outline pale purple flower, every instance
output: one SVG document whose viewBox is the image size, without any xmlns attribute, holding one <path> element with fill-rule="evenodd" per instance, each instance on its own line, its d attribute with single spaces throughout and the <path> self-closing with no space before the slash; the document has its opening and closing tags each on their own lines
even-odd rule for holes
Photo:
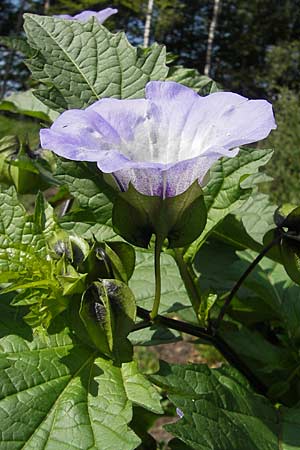
<svg viewBox="0 0 300 450">
<path fill-rule="evenodd" d="M 43 129 L 40 134 L 42 147 L 53 151 L 59 155 L 72 160 L 96 162 L 101 171 L 113 174 L 121 190 L 127 190 L 130 181 L 138 191 L 144 194 L 170 197 L 183 193 L 196 179 L 202 185 L 205 176 L 215 161 L 224 156 L 233 157 L 239 152 L 238 146 L 255 142 L 268 136 L 271 130 L 276 128 L 271 104 L 264 100 L 251 100 L 230 92 L 220 92 L 201 97 L 191 89 L 175 82 L 153 81 L 146 85 L 146 98 L 122 100 L 110 98 L 100 100 L 84 110 L 70 110 L 63 113 L 53 124 L 50 129 Z"/>
<path fill-rule="evenodd" d="M 116 9 L 110 8 L 106 8 L 98 12 L 87 10 L 81 12 L 73 16 L 65 14 L 61 15 L 56 15 L 55 17 L 67 20 L 78 20 L 83 22 L 87 22 L 91 17 L 95 17 L 100 24 L 101 24 L 108 18 L 112 15 L 117 13 L 119 11 Z"/>
</svg>

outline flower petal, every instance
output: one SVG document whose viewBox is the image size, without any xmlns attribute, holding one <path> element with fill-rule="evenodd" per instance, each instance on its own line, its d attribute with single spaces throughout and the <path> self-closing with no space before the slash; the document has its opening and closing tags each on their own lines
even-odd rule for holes
<svg viewBox="0 0 300 450">
<path fill-rule="evenodd" d="M 192 90 L 175 82 L 152 81 L 146 85 L 146 99 L 119 100 L 110 98 L 99 100 L 85 110 L 72 110 L 64 112 L 54 123 L 49 130 L 41 130 L 41 139 L 42 147 L 54 150 L 58 154 L 70 159 L 96 162 L 101 171 L 108 173 L 113 173 L 122 190 L 126 190 L 130 182 L 142 193 L 147 195 L 174 196 L 183 192 L 196 180 L 203 184 L 204 177 L 214 162 L 223 156 L 232 157 L 238 153 L 238 147 L 264 138 L 276 127 L 271 105 L 263 100 L 249 100 L 237 94 L 222 92 L 201 97 Z"/>
<path fill-rule="evenodd" d="M 135 131 L 138 126 L 145 123 L 147 116 L 148 102 L 144 99 L 138 99 L 124 100 L 109 98 L 103 99 L 96 102 L 85 110 L 88 111 L 92 111 L 100 116 L 111 125 L 112 128 L 118 130 L 118 133 L 123 141 L 133 141 L 135 137 Z"/>
<path fill-rule="evenodd" d="M 100 158 L 102 153 L 112 150 L 120 144 L 120 137 L 117 132 L 101 117 L 92 111 L 72 110 L 64 112 L 52 125 L 50 129 L 41 129 L 40 134 L 41 144 L 43 148 L 54 150 L 59 155 L 69 159 L 88 161 L 96 161 Z"/>
<path fill-rule="evenodd" d="M 276 126 L 273 115 L 271 104 L 263 100 L 250 100 L 237 94 L 226 92 L 215 93 L 202 98 L 190 89 L 173 82 L 163 82 L 155 81 L 148 83 L 146 90 L 146 98 L 150 99 L 156 107 L 156 122 L 158 126 L 158 140 L 163 143 L 164 154 L 160 155 L 160 161 L 167 163 L 193 158 L 200 154 L 206 153 L 219 146 L 221 151 L 229 150 L 235 147 L 257 141 L 266 137 Z"/>
<path fill-rule="evenodd" d="M 182 161 L 178 163 L 167 166 L 152 164 L 134 164 L 128 161 L 126 167 L 120 170 L 114 171 L 113 175 L 122 191 L 126 191 L 129 187 L 129 183 L 132 183 L 136 190 L 146 195 L 159 196 L 163 198 L 176 196 L 187 190 L 192 183 L 196 180 L 202 185 L 205 177 L 213 163 L 217 161 L 220 157 L 220 152 L 211 152 L 192 159 Z M 97 165 L 102 171 L 106 172 L 101 161 Z M 236 156 L 238 149 L 230 155 L 230 156 Z"/>
</svg>

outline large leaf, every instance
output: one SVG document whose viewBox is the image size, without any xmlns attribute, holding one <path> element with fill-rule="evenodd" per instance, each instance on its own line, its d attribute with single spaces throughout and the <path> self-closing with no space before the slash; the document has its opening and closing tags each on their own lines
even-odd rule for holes
<svg viewBox="0 0 300 450">
<path fill-rule="evenodd" d="M 189 248 L 186 254 L 187 258 L 193 259 L 199 247 L 208 235 L 228 214 L 232 214 L 240 208 L 249 197 L 251 190 L 248 185 L 242 186 L 247 178 L 258 172 L 259 168 L 267 163 L 273 154 L 271 150 L 248 148 L 244 148 L 240 150 L 239 155 L 233 158 L 223 158 L 215 164 L 213 166 L 210 171 L 210 177 L 209 181 L 203 190 L 208 213 L 207 224 L 202 234 Z"/>
<path fill-rule="evenodd" d="M 40 119 L 44 121 L 53 121 L 58 117 L 58 113 L 52 110 L 46 106 L 34 96 L 32 90 L 30 90 L 23 92 L 14 93 L 0 102 L 0 110 L 7 111 L 28 116 L 33 117 Z"/>
<path fill-rule="evenodd" d="M 155 43 L 147 53 L 139 51 L 129 43 L 124 33 L 112 34 L 95 20 L 84 23 L 77 21 L 67 21 L 57 18 L 25 14 L 25 28 L 30 46 L 38 50 L 36 55 L 30 60 L 29 65 L 34 78 L 48 86 L 35 92 L 38 98 L 50 107 L 59 111 L 72 108 L 83 108 L 104 97 L 125 98 L 135 98 L 142 97 L 146 83 L 151 80 L 164 79 L 167 74 L 168 70 L 165 64 L 165 48 Z"/>
<path fill-rule="evenodd" d="M 131 362 L 115 367 L 111 360 L 104 359 L 91 349 L 80 342 L 65 327 L 61 332 L 48 335 L 36 335 L 32 340 L 24 339 L 15 333 L 5 337 L 0 342 L 1 353 L 0 360 L 1 369 L 0 374 L 1 385 L 0 404 L 0 448 L 4 450 L 32 449 L 36 450 L 53 449 L 74 450 L 79 448 L 83 450 L 93 449 L 110 450 L 134 450 L 141 441 L 128 426 L 132 418 L 132 408 L 135 403 L 156 413 L 162 413 L 157 391 L 138 371 L 135 363 Z M 14 321 L 14 328 L 17 333 L 21 323 Z M 2 318 L 5 311 L 0 304 Z M 13 320 L 6 315 L 7 320 Z"/>
<path fill-rule="evenodd" d="M 171 425 L 167 425 L 167 430 L 177 437 L 177 443 L 171 444 L 172 449 L 186 448 L 200 450 L 288 450 L 300 448 L 300 408 L 289 409 L 282 407 L 276 408 L 265 398 L 254 393 L 247 383 L 240 374 L 228 367 L 213 370 L 203 365 L 190 365 L 186 366 L 170 365 L 163 363 L 157 375 L 151 377 L 157 384 L 167 390 L 169 398 L 183 414 L 183 418 Z M 182 446 L 178 445 L 178 440 L 182 442 Z"/>
</svg>

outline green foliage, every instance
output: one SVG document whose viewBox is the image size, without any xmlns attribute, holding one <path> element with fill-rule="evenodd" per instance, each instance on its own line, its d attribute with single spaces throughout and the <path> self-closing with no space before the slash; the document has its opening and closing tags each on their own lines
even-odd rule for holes
<svg viewBox="0 0 300 450">
<path fill-rule="evenodd" d="M 210 178 L 207 184 L 203 189 L 206 206 L 208 213 L 206 226 L 202 234 L 187 250 L 186 255 L 187 259 L 193 259 L 201 243 L 207 236 L 227 215 L 235 212 L 243 206 L 251 193 L 250 185 L 255 186 L 255 177 L 259 168 L 267 163 L 271 157 L 273 151 L 258 149 L 244 148 L 240 150 L 238 157 L 232 158 L 223 158 L 216 163 L 214 165 L 210 171 Z"/>
<path fill-rule="evenodd" d="M 17 136 L 21 140 L 28 141 L 32 148 L 33 147 L 37 146 L 39 141 L 38 133 L 40 128 L 39 124 L 35 121 L 30 119 L 26 119 L 9 115 L 0 114 L 0 139 L 1 139 L 8 135 L 13 136 Z"/>
<path fill-rule="evenodd" d="M 109 360 L 103 358 L 93 349 L 83 344 L 61 323 L 46 336 L 39 334 L 32 338 L 27 334 L 25 339 L 19 335 L 24 328 L 20 319 L 16 321 L 13 315 L 9 316 L 3 304 L 0 304 L 2 321 L 11 325 L 12 334 L 3 337 L 0 342 L 1 354 L 1 380 L 2 392 L 0 400 L 1 418 L 0 423 L 1 447 L 14 449 L 29 448 L 36 449 L 55 448 L 74 449 L 80 447 L 81 449 L 100 448 L 104 450 L 119 448 L 133 450 L 138 446 L 140 440 L 128 426 L 132 418 L 132 405 L 139 405 L 158 414 L 162 412 L 159 401 L 159 396 L 155 389 L 137 370 L 136 364 L 131 362 L 116 366 Z M 1 335 L 7 333 L 6 326 L 1 325 Z"/>
<path fill-rule="evenodd" d="M 72 196 L 76 199 L 76 203 L 70 214 L 66 214 L 61 220 L 61 226 L 68 231 L 72 231 L 87 239 L 92 239 L 93 235 L 97 241 L 106 241 L 116 238 L 116 234 L 112 227 L 111 218 L 113 205 L 111 201 L 117 193 L 106 181 L 105 177 L 94 164 L 90 164 L 79 162 L 63 161 L 59 159 L 57 163 L 56 179 L 63 185 L 66 185 Z"/>
<path fill-rule="evenodd" d="M 174 424 L 166 426 L 168 430 L 178 438 L 170 443 L 171 449 L 220 450 L 261 450 L 272 450 L 279 448 L 286 450 L 299 447 L 300 443 L 300 409 L 276 408 L 263 397 L 254 393 L 247 383 L 240 374 L 228 367 L 212 370 L 202 365 L 194 365 L 182 366 L 163 363 L 158 374 L 150 377 L 154 382 L 168 391 L 170 400 L 183 412 L 184 416 Z"/>
<path fill-rule="evenodd" d="M 71 108 L 82 108 L 88 106 L 103 97 L 126 98 L 136 98 L 142 96 L 146 84 L 149 80 L 162 79 L 167 73 L 167 68 L 165 64 L 165 48 L 155 44 L 148 53 L 140 52 L 129 44 L 126 37 L 123 33 L 113 34 L 94 20 L 84 23 L 77 21 L 66 21 L 54 18 L 31 15 L 25 15 L 25 29 L 30 45 L 37 50 L 36 55 L 28 63 L 34 78 L 46 84 L 45 88 L 35 91 L 35 95 L 51 108 L 60 111 Z M 78 45 L 85 49 L 84 54 L 78 51 Z"/>
<path fill-rule="evenodd" d="M 49 186 L 48 181 L 44 176 L 44 172 L 51 171 L 51 167 L 47 160 L 43 158 L 41 154 L 37 152 L 32 152 L 28 144 L 19 141 L 16 136 L 6 136 L 0 140 L 0 182 L 10 185 L 14 185 L 19 194 L 32 194 L 36 193 L 41 189 L 45 189 Z"/>
<path fill-rule="evenodd" d="M 27 91 L 13 94 L 6 98 L 0 102 L 0 110 L 7 111 L 15 113 L 40 119 L 43 121 L 50 122 L 56 119 L 58 115 L 56 112 L 51 110 L 36 98 L 33 94 L 32 89 Z"/>
<path fill-rule="evenodd" d="M 30 306 L 30 311 L 26 317 L 27 322 L 34 326 L 41 324 L 46 327 L 50 324 L 51 319 L 65 309 L 68 303 L 68 297 L 63 297 L 61 285 L 55 275 L 55 260 L 52 260 L 48 242 L 58 231 L 53 214 L 52 208 L 44 202 L 41 196 L 37 198 L 35 216 L 28 215 L 24 207 L 19 202 L 15 191 L 12 187 L 0 192 L 0 199 L 2 206 L 0 214 L 0 283 L 9 283 L 2 292 L 18 291 L 13 304 Z"/>
<path fill-rule="evenodd" d="M 215 371 L 200 365 L 172 366 L 162 362 L 160 372 L 151 378 L 183 413 L 183 418 L 168 427 L 175 437 L 169 445 L 173 449 L 259 450 L 299 448 L 300 422 L 299 401 L 300 287 L 290 279 L 299 282 L 299 208 L 290 205 L 275 213 L 276 235 L 280 236 L 281 253 L 274 246 L 260 262 L 258 254 L 274 235 L 273 215 L 276 207 L 257 188 L 270 179 L 259 171 L 270 159 L 272 151 L 258 148 L 243 148 L 235 158 L 223 158 L 212 167 L 204 193 L 195 184 L 184 194 L 172 199 L 147 198 L 133 190 L 120 194 L 112 176 L 100 172 L 95 164 L 55 159 L 55 173 L 33 160 L 23 146 L 20 152 L 15 131 L 0 141 L 1 180 L 15 185 L 19 194 L 32 187 L 31 179 L 18 177 L 24 170 L 38 176 L 42 175 L 59 188 L 52 198 L 53 206 L 66 199 L 71 201 L 69 211 L 59 219 L 41 194 L 37 195 L 33 214 L 28 214 L 13 188 L 0 190 L 0 337 L 1 358 L 0 435 L 3 449 L 76 449 L 116 449 L 155 448 L 156 442 L 147 432 L 162 409 L 156 388 L 141 374 L 133 360 L 133 345 L 149 346 L 181 340 L 179 330 L 195 335 L 203 342 L 213 344 L 264 396 L 257 394 L 237 371 L 226 366 Z M 196 70 L 178 65 L 167 68 L 165 48 L 156 44 L 148 49 L 132 47 L 123 33 L 112 34 L 93 19 L 86 23 L 32 15 L 26 15 L 26 29 L 29 44 L 14 39 L 15 50 L 25 52 L 38 87 L 33 96 L 32 91 L 7 97 L 0 105 L 6 120 L 24 115 L 50 123 L 61 110 L 86 107 L 101 97 L 141 98 L 147 81 L 155 79 L 176 80 L 204 95 L 218 90 L 216 83 Z M 224 54 L 219 41 L 222 32 L 231 51 L 228 58 L 220 59 L 212 70 L 232 85 L 240 86 L 237 66 L 241 65 L 245 92 L 267 91 L 278 97 L 277 102 L 292 128 L 291 134 L 273 134 L 291 160 L 296 171 L 295 154 L 288 151 L 296 141 L 298 119 L 296 81 L 298 45 L 291 27 L 292 45 L 285 33 L 285 12 L 280 6 L 282 43 L 272 47 L 273 37 L 258 57 L 249 33 L 241 33 L 241 26 L 256 30 L 260 36 L 265 25 L 256 14 L 257 1 L 250 5 L 242 3 L 238 6 L 224 4 L 215 38 L 214 60 Z M 168 34 L 176 11 L 179 26 L 188 10 L 190 17 L 185 53 L 196 48 L 203 62 L 210 5 L 164 0 L 157 0 L 153 17 L 156 33 Z M 168 316 L 149 320 L 148 310 L 152 308 L 155 288 L 152 232 L 169 238 L 170 250 L 163 246 L 161 258 L 162 292 L 159 312 Z M 122 6 L 144 16 L 146 5 L 120 0 Z M 232 299 L 219 328 L 214 328 L 219 313 L 230 291 Z M 266 66 L 263 60 L 268 60 L 271 81 L 268 87 L 262 78 Z M 93 0 L 81 0 L 72 10 L 84 5 L 97 5 Z M 53 1 L 58 9 L 70 4 L 70 0 Z M 138 215 L 144 220 L 142 232 L 136 225 Z M 136 250 L 122 239 L 146 247 Z M 292 186 L 292 178 L 283 166 L 283 174 Z M 174 49 L 181 33 L 174 33 Z M 273 19 L 279 15 L 267 6 Z M 241 49 L 238 59 L 233 59 L 237 48 Z M 281 88 L 285 78 L 289 91 Z M 206 36 L 201 42 L 196 36 Z"/>
</svg>

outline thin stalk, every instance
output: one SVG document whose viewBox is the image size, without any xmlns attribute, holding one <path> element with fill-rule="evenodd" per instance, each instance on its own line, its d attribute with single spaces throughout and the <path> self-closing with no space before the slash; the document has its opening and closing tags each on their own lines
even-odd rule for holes
<svg viewBox="0 0 300 450">
<path fill-rule="evenodd" d="M 200 327 L 178 320 L 158 315 L 153 320 L 151 317 L 151 313 L 143 308 L 137 306 L 137 316 L 143 319 L 143 329 L 148 320 L 148 326 L 155 324 L 160 324 L 169 328 L 197 337 L 218 349 L 227 361 L 241 373 L 242 373 L 256 391 L 265 395 L 267 391 L 267 387 L 261 382 L 246 364 L 242 361 L 237 353 L 229 347 L 229 346 L 219 335 L 214 335 L 209 331 L 204 328 Z"/>
<path fill-rule="evenodd" d="M 201 296 L 195 284 L 194 276 L 191 274 L 190 269 L 186 262 L 184 260 L 181 251 L 178 249 L 174 249 L 175 259 L 187 292 L 191 301 L 194 310 L 197 318 L 201 301 Z"/>
<path fill-rule="evenodd" d="M 278 234 L 261 252 L 254 260 L 242 275 L 235 285 L 233 287 L 226 299 L 215 322 L 214 321 L 213 327 L 214 333 L 218 329 L 224 316 L 226 313 L 235 295 L 243 283 L 248 276 L 254 269 L 268 252 L 269 250 L 279 242 L 281 238 L 281 234 Z"/>
<path fill-rule="evenodd" d="M 160 303 L 161 291 L 161 275 L 160 258 L 163 241 L 164 240 L 162 236 L 158 235 L 156 235 L 155 240 L 155 252 L 154 259 L 155 281 L 155 296 L 153 305 L 151 313 L 150 312 L 151 319 L 153 319 L 157 316 L 159 308 Z"/>
</svg>

